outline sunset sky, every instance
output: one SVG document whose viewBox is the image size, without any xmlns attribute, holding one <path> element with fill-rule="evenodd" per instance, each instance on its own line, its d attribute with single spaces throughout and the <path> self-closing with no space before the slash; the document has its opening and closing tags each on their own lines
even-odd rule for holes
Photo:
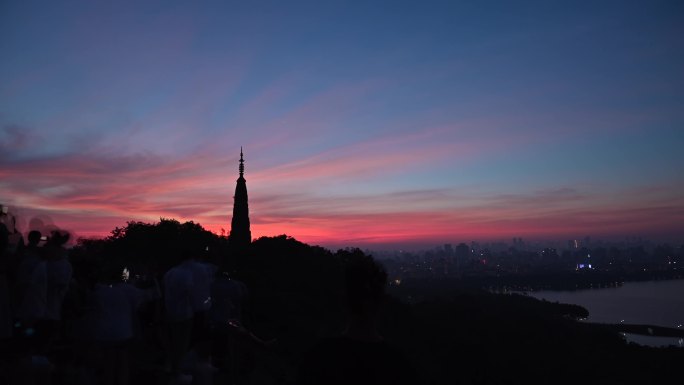
<svg viewBox="0 0 684 385">
<path fill-rule="evenodd" d="M 34 216 L 85 237 L 102 236 L 129 220 L 156 221 L 161 217 L 196 221 L 212 231 L 229 230 L 240 146 L 244 147 L 253 237 L 285 233 L 305 242 L 329 247 L 430 245 L 476 240 L 549 239 L 645 237 L 665 241 L 684 242 L 684 2 L 676 1 L 307 1 L 46 1 L 8 0 L 0 2 L 0 204 L 9 205 L 24 232 Z"/>
</svg>

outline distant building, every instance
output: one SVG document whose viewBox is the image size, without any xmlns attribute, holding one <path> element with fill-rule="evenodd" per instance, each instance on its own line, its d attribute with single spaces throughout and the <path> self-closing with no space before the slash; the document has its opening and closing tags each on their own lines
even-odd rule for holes
<svg viewBox="0 0 684 385">
<path fill-rule="evenodd" d="M 464 243 L 461 243 L 455 247 L 455 254 L 456 262 L 457 266 L 464 266 L 466 262 L 468 262 L 471 258 L 471 250 L 468 245 Z"/>
<path fill-rule="evenodd" d="M 251 242 L 251 235 L 248 202 L 248 197 L 246 185 L 246 181 L 244 177 L 244 162 L 242 149 L 241 147 L 239 166 L 239 177 L 237 181 L 234 198 L 233 214 L 229 239 L 231 246 L 239 248 L 248 246 Z"/>
<path fill-rule="evenodd" d="M 525 245 L 522 238 L 520 237 L 514 237 L 513 240 L 513 247 L 517 249 L 521 250 L 525 248 Z"/>
</svg>

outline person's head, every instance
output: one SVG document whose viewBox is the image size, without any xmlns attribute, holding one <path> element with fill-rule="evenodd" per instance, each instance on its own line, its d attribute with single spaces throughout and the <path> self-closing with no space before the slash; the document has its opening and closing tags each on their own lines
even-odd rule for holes
<svg viewBox="0 0 684 385">
<path fill-rule="evenodd" d="M 387 280 L 387 275 L 383 268 L 374 261 L 372 257 L 359 253 L 351 256 L 347 261 L 345 268 L 345 276 L 347 303 L 349 310 L 352 315 L 363 316 L 371 316 L 376 313 L 384 299 Z"/>
<path fill-rule="evenodd" d="M 40 231 L 34 230 L 29 232 L 28 237 L 28 246 L 37 246 L 41 239 L 42 235 Z"/>
<path fill-rule="evenodd" d="M 54 246 L 58 246 L 60 247 L 65 245 L 68 241 L 70 237 L 70 235 L 68 232 L 60 230 L 54 230 L 51 232 L 51 236 L 49 239 L 49 243 Z"/>
</svg>

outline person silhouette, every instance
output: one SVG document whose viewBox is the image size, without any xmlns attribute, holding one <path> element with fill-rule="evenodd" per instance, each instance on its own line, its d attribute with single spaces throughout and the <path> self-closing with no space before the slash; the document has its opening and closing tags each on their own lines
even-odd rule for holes
<svg viewBox="0 0 684 385">
<path fill-rule="evenodd" d="M 184 250 L 181 254 L 181 260 L 179 264 L 167 271 L 164 277 L 164 299 L 169 335 L 169 364 L 173 376 L 179 376 L 181 360 L 190 347 L 193 329 L 194 307 L 193 308 L 194 279 L 191 267 L 193 263 L 193 254 L 188 250 Z"/>
<path fill-rule="evenodd" d="M 211 293 L 212 301 L 209 316 L 212 343 L 212 353 L 215 364 L 227 372 L 231 379 L 234 379 L 237 366 L 235 332 L 244 327 L 243 312 L 243 305 L 247 296 L 247 289 L 244 283 L 235 279 L 226 266 L 222 266 L 211 284 Z"/>
<path fill-rule="evenodd" d="M 130 346 L 134 336 L 134 325 L 137 320 L 139 307 L 144 303 L 157 299 L 161 294 L 155 280 L 155 286 L 144 290 L 122 280 L 123 265 L 114 264 L 108 268 L 103 270 L 102 274 L 92 293 L 93 311 L 93 337 L 101 353 L 102 384 L 123 385 L 129 383 L 130 361 Z"/>
<path fill-rule="evenodd" d="M 192 258 L 183 266 L 192 273 L 193 286 L 191 292 L 191 298 L 193 313 L 192 342 L 194 343 L 206 338 L 208 323 L 208 316 L 212 301 L 211 288 L 216 270 L 216 266 L 205 261 L 199 260 L 195 254 L 192 254 Z"/>
<path fill-rule="evenodd" d="M 306 354 L 300 363 L 299 384 L 371 384 L 375 385 L 388 384 L 416 384 L 416 376 L 409 361 L 401 351 L 385 341 L 378 331 L 376 323 L 378 313 L 384 300 L 387 274 L 372 258 L 361 253 L 354 253 L 347 258 L 345 270 L 346 297 L 348 318 L 347 327 L 342 336 L 322 341 Z"/>
<path fill-rule="evenodd" d="M 45 246 L 47 278 L 47 295 L 46 310 L 43 325 L 49 335 L 50 342 L 54 341 L 59 336 L 63 302 L 67 293 L 72 276 L 73 270 L 70 262 L 68 258 L 68 252 L 65 247 L 70 237 L 69 233 L 64 231 L 56 230 L 51 232 L 51 236 Z"/>
<path fill-rule="evenodd" d="M 23 256 L 20 262 L 17 270 L 15 288 L 15 295 L 17 326 L 23 334 L 27 328 L 32 328 L 37 321 L 44 319 L 47 309 L 47 292 L 48 288 L 47 267 L 43 251 L 38 245 L 41 239 L 42 234 L 38 231 L 33 230 L 28 234 L 28 244 L 23 251 Z"/>
<path fill-rule="evenodd" d="M 19 260 L 16 267 L 13 298 L 14 308 L 18 309 L 21 305 L 27 290 L 30 290 L 32 285 L 31 281 L 31 277 L 36 268 L 43 260 L 41 253 L 41 249 L 38 245 L 41 239 L 42 234 L 38 231 L 34 230 L 29 232 L 28 237 L 28 243 L 23 249 Z"/>
<path fill-rule="evenodd" d="M 4 223 L 0 223 L 0 341 L 3 341 L 3 345 L 5 345 L 4 341 L 10 338 L 12 334 L 12 324 L 10 284 L 9 275 L 9 254 L 7 251 L 9 244 L 9 232 Z"/>
</svg>

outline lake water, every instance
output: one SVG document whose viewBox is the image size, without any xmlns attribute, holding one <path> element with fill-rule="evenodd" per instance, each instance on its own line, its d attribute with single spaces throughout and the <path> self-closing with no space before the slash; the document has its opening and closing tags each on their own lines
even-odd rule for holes
<svg viewBox="0 0 684 385">
<path fill-rule="evenodd" d="M 668 280 L 666 281 L 626 282 L 621 287 L 570 291 L 545 291 L 529 292 L 530 296 L 552 302 L 575 304 L 585 307 L 589 312 L 588 322 L 607 323 L 647 324 L 675 328 L 684 328 L 684 280 Z M 653 337 L 627 334 L 626 338 L 630 341 L 649 346 L 665 346 L 669 345 L 682 346 L 684 342 L 677 338 L 663 337 Z"/>
</svg>

